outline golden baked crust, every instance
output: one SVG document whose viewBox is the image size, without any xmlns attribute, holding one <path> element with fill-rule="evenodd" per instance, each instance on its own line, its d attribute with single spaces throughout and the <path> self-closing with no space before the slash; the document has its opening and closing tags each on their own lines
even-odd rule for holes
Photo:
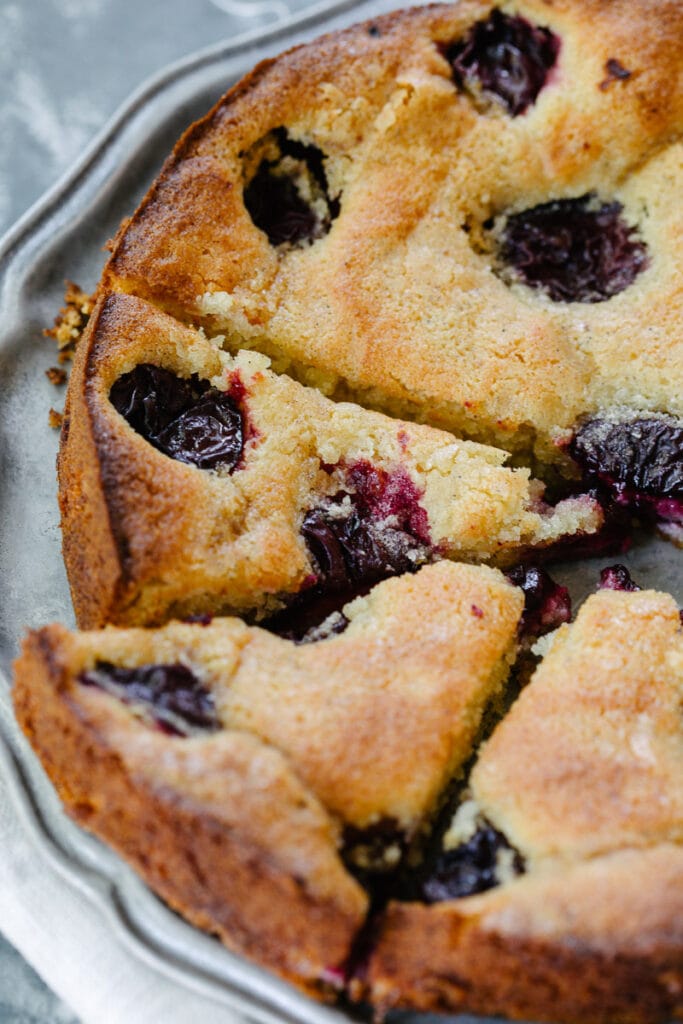
<svg viewBox="0 0 683 1024">
<path fill-rule="evenodd" d="M 526 874 L 479 895 L 430 905 L 391 903 L 381 922 L 367 977 L 370 999 L 384 1008 L 401 1004 L 422 1009 L 470 1009 L 571 1022 L 636 1022 L 683 1014 L 683 848 L 683 721 L 680 712 L 683 689 L 683 634 L 678 610 L 671 597 L 653 592 L 621 593 L 605 591 L 588 599 L 574 625 L 560 627 L 549 652 L 526 689 L 483 747 L 470 777 L 469 794 L 483 814 L 524 857 Z"/>
<path fill-rule="evenodd" d="M 525 0 L 504 7 L 557 33 L 561 51 L 548 83 L 524 116 L 511 117 L 494 104 L 482 108 L 455 85 L 438 44 L 449 44 L 492 10 L 491 2 L 468 2 L 399 12 L 323 38 L 260 65 L 185 134 L 132 219 L 121 227 L 102 287 L 136 293 L 193 322 L 226 334 L 230 346 L 257 347 L 337 397 L 350 391 L 367 403 L 483 440 L 537 453 L 546 462 L 561 457 L 557 445 L 582 416 L 616 408 L 681 413 L 683 355 L 680 191 L 683 180 L 683 92 L 679 42 L 683 29 L 681 1 Z M 495 274 L 486 236 L 488 221 L 553 200 L 588 194 L 619 202 L 649 248 L 649 267 L 625 290 L 604 302 L 555 302 L 523 285 L 509 286 Z M 242 193 L 261 139 L 283 125 L 291 136 L 323 151 L 331 195 L 341 197 L 341 209 L 328 234 L 306 248 L 273 247 L 245 210 Z M 626 74 L 609 77 L 615 65 Z"/>
<path fill-rule="evenodd" d="M 170 904 L 201 927 L 217 932 L 225 942 L 308 987 L 321 983 L 327 969 L 340 968 L 367 909 L 367 897 L 343 867 L 338 853 L 343 825 L 361 829 L 388 822 L 407 837 L 431 816 L 441 793 L 469 757 L 485 706 L 499 695 L 513 657 L 523 598 L 495 569 L 441 563 L 384 583 L 346 609 L 351 622 L 344 634 L 302 648 L 231 618 L 206 625 L 173 623 L 158 631 L 122 630 L 72 634 L 55 625 L 30 634 L 16 667 L 15 706 L 20 722 L 73 817 L 116 847 Z M 206 736 L 174 737 L 152 728 L 116 698 L 79 679 L 103 663 L 127 667 L 184 664 L 214 698 L 220 731 Z"/>
<path fill-rule="evenodd" d="M 268 371 L 266 358 L 245 351 L 232 359 L 203 336 L 135 297 L 112 294 L 99 300 L 79 347 L 70 381 L 59 463 L 64 558 L 79 626 L 159 624 L 171 617 L 206 611 L 221 612 L 269 611 L 307 584 L 316 570 L 301 533 L 303 517 L 327 496 L 352 488 L 346 478 L 348 468 L 358 464 L 406 474 L 424 516 L 431 549 L 451 558 L 470 560 L 510 559 L 528 546 L 549 544 L 567 534 L 593 532 L 603 522 L 600 507 L 589 498 L 567 499 L 552 509 L 541 502 L 542 485 L 529 479 L 529 470 L 505 468 L 506 452 L 457 439 L 433 428 L 395 420 L 347 403 L 334 403 L 315 390 Z M 196 374 L 224 390 L 239 384 L 248 437 L 241 462 L 232 474 L 202 470 L 164 455 L 133 430 L 109 401 L 110 388 L 120 376 L 142 363 L 153 363 L 186 378 Z"/>
</svg>

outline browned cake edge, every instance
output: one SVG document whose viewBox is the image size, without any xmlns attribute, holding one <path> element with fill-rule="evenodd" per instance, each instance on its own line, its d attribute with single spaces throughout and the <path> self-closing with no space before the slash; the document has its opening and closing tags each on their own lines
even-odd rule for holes
<svg viewBox="0 0 683 1024">
<path fill-rule="evenodd" d="M 67 393 L 57 466 L 58 471 L 63 555 L 77 622 L 84 628 L 104 624 L 109 618 L 109 610 L 121 602 L 125 583 L 125 567 L 126 551 L 123 538 L 118 536 L 110 515 L 103 478 L 103 471 L 94 437 L 95 426 L 92 420 L 86 396 L 86 369 L 105 303 L 101 300 L 95 307 L 77 350 Z"/>
<path fill-rule="evenodd" d="M 549 1020 L 572 1024 L 643 1024 L 683 1017 L 683 849 L 669 844 L 649 849 L 621 851 L 542 876 L 527 875 L 513 883 L 478 896 L 432 905 L 391 902 L 379 921 L 363 984 L 366 997 L 383 1012 L 396 1007 L 439 1012 L 471 1011 L 526 1020 Z"/>
<path fill-rule="evenodd" d="M 70 691 L 67 667 L 69 635 L 61 626 L 51 626 L 30 634 L 15 665 L 14 704 L 17 718 L 72 818 L 115 848 L 166 902 L 196 926 L 218 935 L 229 948 L 270 968 L 319 999 L 333 995 L 323 979 L 327 970 L 341 966 L 366 915 L 367 899 L 360 887 L 345 871 L 331 842 L 324 844 L 326 813 L 296 780 L 287 792 L 301 790 L 298 798 L 277 802 L 278 791 L 251 792 L 245 779 L 242 799 L 215 813 L 167 785 L 154 786 L 145 773 L 135 771 Z M 318 866 L 328 870 L 331 895 L 315 891 L 319 886 L 289 872 L 278 850 L 254 834 L 251 804 L 271 798 L 278 829 L 287 835 L 294 849 L 302 840 L 294 813 L 305 805 L 312 807 L 310 840 Z M 280 759 L 288 779 L 293 777 L 284 758 L 248 735 L 246 741 Z M 233 772 L 246 773 L 247 766 L 236 757 Z M 232 733 L 240 742 L 246 734 Z"/>
</svg>

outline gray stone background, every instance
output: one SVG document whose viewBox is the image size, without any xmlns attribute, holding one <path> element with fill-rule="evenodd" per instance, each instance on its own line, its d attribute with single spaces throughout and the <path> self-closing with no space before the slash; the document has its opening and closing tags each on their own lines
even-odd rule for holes
<svg viewBox="0 0 683 1024">
<path fill-rule="evenodd" d="M 271 0 L 270 9 L 255 0 L 166 0 L 162 3 L 147 0 L 0 0 L 0 235 L 68 169 L 122 101 L 148 76 L 173 60 L 251 27 L 273 21 L 280 0 Z M 55 998 L 9 943 L 0 936 L 0 1024 L 78 1024 L 68 1008 Z M 289 9 L 305 7 L 307 0 L 291 0 Z"/>
</svg>

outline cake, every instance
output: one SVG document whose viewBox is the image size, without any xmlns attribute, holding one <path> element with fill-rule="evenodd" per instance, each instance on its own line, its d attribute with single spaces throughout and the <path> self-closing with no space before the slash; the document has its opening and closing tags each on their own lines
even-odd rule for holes
<svg viewBox="0 0 683 1024">
<path fill-rule="evenodd" d="M 667 523 L 680 524 L 683 481 L 680 472 L 683 354 L 680 190 L 683 184 L 683 69 L 680 59 L 683 12 L 680 2 L 533 0 L 499 8 L 490 3 L 468 2 L 403 11 L 323 38 L 258 66 L 182 137 L 151 190 L 116 237 L 102 287 L 138 295 L 226 340 L 228 347 L 254 347 L 326 393 L 430 423 L 585 477 Z M 608 452 L 650 433 L 667 468 L 641 490 L 627 457 L 601 473 L 585 449 L 596 445 L 594 422 L 612 425 Z"/>
<path fill-rule="evenodd" d="M 637 521 L 680 543 L 683 537 L 683 211 L 682 0 L 524 0 L 505 4 L 463 0 L 381 16 L 264 61 L 184 134 L 137 210 L 117 234 L 93 302 L 74 290 L 56 337 L 74 355 L 58 465 L 65 563 L 80 633 L 55 624 L 29 633 L 16 666 L 14 699 L 18 720 L 72 816 L 119 851 L 161 897 L 190 921 L 317 998 L 369 1004 L 378 1016 L 395 1009 L 496 1014 L 568 1024 L 657 1024 L 683 1015 L 683 631 L 673 597 L 639 587 L 622 565 L 610 565 L 572 624 L 569 595 L 537 562 L 623 546 Z"/>
<path fill-rule="evenodd" d="M 565 499 L 552 508 L 543 501 L 543 485 L 522 468 L 508 468 L 502 450 L 459 440 L 444 431 L 391 418 L 349 403 L 331 401 L 312 388 L 269 370 L 267 357 L 246 350 L 231 356 L 203 336 L 138 298 L 113 293 L 98 301 L 79 346 L 71 378 L 59 462 L 64 553 L 78 623 L 82 627 L 159 624 L 171 617 L 210 612 L 273 615 L 298 596 L 312 608 L 339 591 L 342 599 L 387 574 L 407 571 L 435 558 L 507 562 L 560 541 L 595 534 L 604 521 L 601 505 L 587 494 Z"/>
<path fill-rule="evenodd" d="M 391 869 L 421 837 L 451 781 L 459 776 L 481 727 L 483 714 L 498 703 L 516 651 L 524 596 L 495 569 L 442 562 L 382 583 L 344 608 L 349 621 L 344 633 L 302 646 L 235 619 L 215 619 L 210 624 L 174 622 L 156 631 L 110 629 L 73 634 L 57 625 L 30 634 L 16 668 L 14 697 L 18 718 L 74 818 L 115 846 L 169 903 L 199 925 L 216 932 L 230 945 L 309 988 L 325 993 L 329 971 L 342 966 L 367 913 L 369 897 L 342 864 L 341 856 L 367 870 Z"/>
</svg>

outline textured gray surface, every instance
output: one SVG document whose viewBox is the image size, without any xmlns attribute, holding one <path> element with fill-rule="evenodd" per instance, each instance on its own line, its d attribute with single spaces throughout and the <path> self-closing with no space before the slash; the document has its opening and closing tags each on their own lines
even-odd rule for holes
<svg viewBox="0 0 683 1024">
<path fill-rule="evenodd" d="M 0 235 L 80 156 L 84 148 L 127 95 L 149 75 L 173 60 L 248 27 L 272 21 L 275 8 L 253 7 L 249 16 L 249 0 L 242 5 L 248 16 L 242 19 L 221 8 L 221 0 L 168 0 L 162 5 L 130 0 L 25 0 L 0 3 L 0 133 Z M 75 1024 L 75 1018 L 0 935 L 0 1024 Z"/>
</svg>

